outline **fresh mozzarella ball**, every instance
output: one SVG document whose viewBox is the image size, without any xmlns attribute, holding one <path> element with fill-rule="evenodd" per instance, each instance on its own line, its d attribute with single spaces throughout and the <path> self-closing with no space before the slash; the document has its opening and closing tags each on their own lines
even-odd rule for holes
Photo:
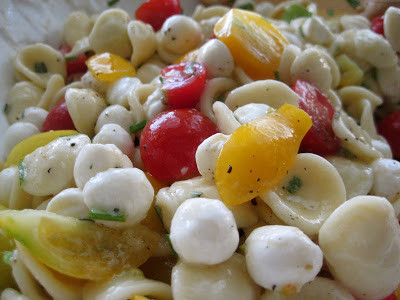
<svg viewBox="0 0 400 300">
<path fill-rule="evenodd" d="M 47 206 L 46 210 L 55 213 L 59 215 L 68 216 L 77 218 L 81 217 L 83 218 L 88 217 L 89 210 L 84 202 L 83 193 L 81 189 L 75 188 L 70 188 L 62 191 L 51 199 Z"/>
<path fill-rule="evenodd" d="M 201 143 L 198 147 L 196 151 L 196 161 L 199 172 L 204 178 L 210 180 L 214 180 L 215 169 L 217 158 L 222 148 L 229 136 L 225 135 L 221 133 L 217 133 L 209 137 Z"/>
<path fill-rule="evenodd" d="M 127 131 L 123 129 L 120 125 L 116 124 L 104 124 L 101 128 L 97 135 L 93 139 L 93 143 L 98 144 L 113 144 L 118 147 L 121 151 L 131 159 L 132 159 L 135 151 L 134 144 L 130 135 Z"/>
<path fill-rule="evenodd" d="M 36 134 L 40 133 L 40 130 L 34 125 L 30 123 L 26 122 L 18 122 L 13 124 L 9 127 L 7 129 L 4 136 L 4 150 L 6 157 L 14 147 L 16 145 L 22 141 Z"/>
<path fill-rule="evenodd" d="M 83 189 L 88 180 L 94 176 L 98 173 L 106 170 L 110 168 L 133 168 L 132 163 L 129 158 L 120 151 L 115 145 L 111 144 L 104 145 L 100 144 L 88 144 L 82 148 L 76 159 L 74 170 L 74 178 L 76 183 L 79 188 Z"/>
<path fill-rule="evenodd" d="M 84 201 L 90 210 L 96 210 L 106 212 L 118 212 L 126 216 L 126 222 L 102 221 L 97 221 L 110 226 L 119 227 L 137 224 L 145 218 L 153 200 L 154 194 L 154 189 L 149 181 L 143 171 L 135 168 L 121 169 L 112 169 L 98 173 L 87 182 L 83 190 L 84 196 Z"/>
<path fill-rule="evenodd" d="M 246 258 L 246 264 L 250 275 L 256 283 L 267 289 L 280 291 L 284 294 L 289 295 L 299 291 L 304 284 L 314 279 L 322 267 L 323 257 L 321 249 L 316 245 L 298 228 L 289 226 L 272 225 L 260 227 L 254 230 L 247 239 L 245 244 Z"/>
<path fill-rule="evenodd" d="M 187 200 L 179 206 L 171 222 L 170 238 L 175 250 L 184 261 L 188 263 L 211 265 L 218 264 L 225 261 L 230 258 L 237 248 L 239 241 L 239 235 L 233 214 L 221 201 L 204 198 L 192 198 Z"/>
<path fill-rule="evenodd" d="M 322 226 L 319 232 L 319 244 L 333 276 L 347 288 L 354 295 L 359 299 L 381 299 L 392 293 L 400 283 L 400 227 L 393 208 L 389 201 L 384 198 L 373 196 L 357 196 L 345 202 L 331 214 Z"/>
<path fill-rule="evenodd" d="M 39 129 L 41 129 L 43 124 L 47 117 L 48 113 L 46 110 L 39 107 L 29 107 L 22 112 L 21 117 L 21 121 L 24 122 L 28 122 L 34 125 Z"/>
<path fill-rule="evenodd" d="M 168 18 L 163 24 L 161 31 L 161 43 L 164 47 L 166 49 L 176 54 L 183 54 L 199 46 L 202 40 L 202 34 L 201 29 L 199 25 L 196 21 L 189 17 L 182 15 L 175 15 Z"/>
<path fill-rule="evenodd" d="M 302 26 L 303 31 L 306 38 L 310 41 L 315 44 L 319 44 L 324 45 L 331 43 L 334 37 L 332 33 L 326 24 L 318 17 L 310 17 L 312 18 L 307 18 Z"/>
<path fill-rule="evenodd" d="M 274 111 L 274 109 L 268 105 L 267 104 L 259 103 L 251 103 L 240 107 L 234 111 L 234 115 L 238 121 L 242 124 L 244 124 L 251 121 L 263 116 L 269 113 Z"/>
<path fill-rule="evenodd" d="M 378 196 L 382 197 L 386 197 L 391 203 L 400 197 L 400 162 L 392 159 L 385 159 L 381 158 L 376 160 L 371 164 L 373 171 L 373 177 L 372 194 Z"/>
<path fill-rule="evenodd" d="M 129 111 L 124 107 L 118 104 L 109 106 L 102 111 L 97 120 L 95 128 L 95 132 L 98 133 L 105 124 L 117 124 L 121 126 L 125 130 L 129 133 L 129 127 L 134 124 L 133 117 L 130 111 Z"/>
<path fill-rule="evenodd" d="M 206 68 L 208 78 L 221 77 L 230 77 L 233 71 L 234 67 L 234 61 L 232 56 L 227 46 L 222 42 L 217 39 L 212 39 L 202 46 L 199 50 L 197 58 L 197 61 L 204 64 Z"/>
</svg>

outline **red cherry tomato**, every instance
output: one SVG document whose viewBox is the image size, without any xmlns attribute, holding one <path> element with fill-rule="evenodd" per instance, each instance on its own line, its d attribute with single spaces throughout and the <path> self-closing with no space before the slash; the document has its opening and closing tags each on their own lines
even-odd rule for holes
<svg viewBox="0 0 400 300">
<path fill-rule="evenodd" d="M 395 293 L 392 293 L 392 294 L 382 299 L 383 300 L 398 300 L 397 295 L 396 297 Z M 354 299 L 358 300 L 360 299 L 356 298 Z"/>
<path fill-rule="evenodd" d="M 52 108 L 42 126 L 42 131 L 45 132 L 52 130 L 66 130 L 70 129 L 72 130 L 76 130 L 75 126 L 69 113 L 67 107 L 65 100 L 66 99 L 62 99 L 61 101 L 57 103 L 57 105 Z"/>
<path fill-rule="evenodd" d="M 389 144 L 391 148 L 394 157 L 399 160 L 400 158 L 400 110 L 395 112 L 391 113 L 386 116 L 379 122 L 377 127 L 378 133 L 385 137 Z"/>
<path fill-rule="evenodd" d="M 340 142 L 334 133 L 332 127 L 332 121 L 335 111 L 328 98 L 313 85 L 303 80 L 297 80 L 292 88 L 300 97 L 298 106 L 310 115 L 313 123 L 310 129 L 303 139 L 300 148 L 302 151 L 323 155 L 333 154 L 340 150 Z"/>
<path fill-rule="evenodd" d="M 157 179 L 164 180 L 175 180 L 183 178 L 190 178 L 199 175 L 196 163 L 195 156 L 197 148 L 206 138 L 218 132 L 216 125 L 208 118 L 194 109 L 176 109 L 160 113 L 146 125 L 141 134 L 140 143 L 140 151 L 142 160 L 148 172 Z"/>
<path fill-rule="evenodd" d="M 172 15 L 181 14 L 182 10 L 180 5 L 179 0 L 147 0 L 136 10 L 135 14 L 135 18 L 143 22 L 151 25 L 155 31 L 158 31 L 162 26 L 165 20 Z"/>
<path fill-rule="evenodd" d="M 384 17 L 385 16 L 381 15 L 376 17 L 371 21 L 371 30 L 378 34 L 383 35 L 384 35 Z"/>
<path fill-rule="evenodd" d="M 67 77 L 71 77 L 71 75 L 74 75 L 78 73 L 83 73 L 87 71 L 87 67 L 86 63 L 85 63 L 88 58 L 84 53 L 79 54 L 75 57 L 76 56 L 70 56 L 67 54 L 71 51 L 71 47 L 68 45 L 64 44 L 59 47 L 59 51 L 63 54 L 66 60 L 67 73 Z"/>
<path fill-rule="evenodd" d="M 170 108 L 192 108 L 198 103 L 206 85 L 206 79 L 207 75 L 205 66 L 203 64 L 195 62 L 187 62 L 165 67 L 161 70 L 161 74 L 163 77 L 163 82 L 162 89 L 165 96 L 165 100 L 168 104 Z"/>
</svg>

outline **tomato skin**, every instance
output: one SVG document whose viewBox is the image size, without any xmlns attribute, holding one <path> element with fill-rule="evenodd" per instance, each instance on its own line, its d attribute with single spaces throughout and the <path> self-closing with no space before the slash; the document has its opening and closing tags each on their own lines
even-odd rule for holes
<svg viewBox="0 0 400 300">
<path fill-rule="evenodd" d="M 299 107 L 309 114 L 311 117 L 313 122 L 312 126 L 303 139 L 300 148 L 304 152 L 308 152 L 324 156 L 322 155 L 334 154 L 340 150 L 340 142 L 333 131 L 332 126 L 332 121 L 335 111 L 332 105 L 327 97 L 313 85 L 303 80 L 298 79 L 294 84 L 292 88 L 300 97 L 299 100 Z"/>
<path fill-rule="evenodd" d="M 178 64 L 172 65 L 165 67 L 161 70 L 161 74 L 163 77 L 163 82 L 162 89 L 164 93 L 166 102 L 167 102 L 170 108 L 193 108 L 200 100 L 200 98 L 205 88 L 207 75 L 205 66 L 203 64 L 195 62 L 186 62 Z"/>
<path fill-rule="evenodd" d="M 396 111 L 391 113 L 386 116 L 379 122 L 377 127 L 378 133 L 385 137 L 389 144 L 391 148 L 394 157 L 398 160 L 400 159 L 400 138 L 399 140 L 400 134 L 400 111 Z"/>
<path fill-rule="evenodd" d="M 146 125 L 141 134 L 140 143 L 140 149 L 141 157 L 147 171 L 154 177 L 161 180 L 174 180 L 184 178 L 190 178 L 199 175 L 195 158 L 195 154 L 198 146 L 208 137 L 218 132 L 216 125 L 209 119 L 195 109 L 176 109 L 160 113 L 148 123 Z"/>
<path fill-rule="evenodd" d="M 381 15 L 376 17 L 371 21 L 371 30 L 378 34 L 385 36 L 384 35 L 384 24 L 383 26 L 384 21 L 384 17 L 385 16 Z"/>
<path fill-rule="evenodd" d="M 179 0 L 147 0 L 136 10 L 135 15 L 135 19 L 139 20 L 143 22 L 151 25 L 155 31 L 158 31 L 162 26 L 165 20 L 172 15 L 181 14 L 182 11 Z"/>
<path fill-rule="evenodd" d="M 57 105 L 52 108 L 42 126 L 42 132 L 45 132 L 53 130 L 76 130 L 74 124 L 70 115 L 64 98 L 61 101 L 57 103 Z"/>
<path fill-rule="evenodd" d="M 67 73 L 67 77 L 70 77 L 75 74 L 80 73 L 85 73 L 87 70 L 86 61 L 88 58 L 85 53 L 80 53 L 82 54 L 77 55 L 75 59 L 72 59 L 66 60 Z M 71 50 L 71 46 L 64 44 L 59 47 L 59 51 L 65 56 L 68 57 L 68 54 Z"/>
<path fill-rule="evenodd" d="M 397 295 L 396 297 L 395 293 L 392 293 L 392 294 L 380 300 L 398 300 Z M 358 300 L 360 299 L 356 298 L 354 299 Z"/>
</svg>

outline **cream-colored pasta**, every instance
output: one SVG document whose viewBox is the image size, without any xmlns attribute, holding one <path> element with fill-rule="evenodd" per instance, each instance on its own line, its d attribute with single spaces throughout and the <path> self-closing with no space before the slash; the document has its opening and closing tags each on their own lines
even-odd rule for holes
<svg viewBox="0 0 400 300">
<path fill-rule="evenodd" d="M 140 153 L 140 147 L 138 146 L 139 147 L 135 147 L 135 150 L 133 155 L 132 162 L 134 167 L 143 170 L 141 171 L 146 171 L 146 169 L 142 161 Z"/>
<path fill-rule="evenodd" d="M 213 18 L 206 19 L 199 21 L 199 24 L 205 41 L 212 39 L 214 33 L 214 29 L 215 25 L 220 19 L 220 17 L 211 17 Z"/>
<path fill-rule="evenodd" d="M 386 68 L 382 68 L 377 71 L 377 75 L 378 83 L 383 95 L 387 96 L 388 101 L 394 103 L 398 103 L 400 100 L 400 66 L 396 65 Z"/>
<path fill-rule="evenodd" d="M 146 102 L 150 95 L 154 93 L 157 89 L 156 85 L 150 84 L 140 84 L 142 85 L 138 85 L 135 89 L 134 88 L 128 98 L 129 108 L 130 106 L 130 111 L 132 114 L 133 120 L 134 122 L 138 122 L 143 120 L 146 119 L 146 113 L 142 105 Z"/>
<path fill-rule="evenodd" d="M 104 282 L 97 282 L 93 281 L 86 284 L 83 289 L 83 300 L 106 300 L 110 299 L 117 300 L 122 300 L 129 299 L 135 296 L 146 296 L 161 300 L 172 300 L 171 287 L 165 283 L 145 278 L 142 272 L 138 269 L 132 269 L 132 270 L 113 277 L 109 280 Z"/>
<path fill-rule="evenodd" d="M 50 78 L 47 83 L 47 87 L 39 102 L 37 106 L 44 109 L 49 110 L 50 106 L 51 103 L 57 92 L 65 86 L 64 82 L 64 78 L 60 75 L 59 74 L 55 74 L 50 77 Z"/>
<path fill-rule="evenodd" d="M 68 52 L 68 56 L 76 56 L 82 53 L 93 51 L 94 51 L 93 47 L 90 45 L 89 36 L 86 36 L 76 41 L 73 47 L 69 53 Z"/>
<path fill-rule="evenodd" d="M 32 208 L 38 210 L 46 210 L 48 202 L 51 200 L 51 196 L 33 196 L 32 199 Z"/>
<path fill-rule="evenodd" d="M 229 209 L 233 214 L 235 218 L 236 224 L 237 224 L 239 228 L 247 228 L 256 224 L 259 220 L 258 214 L 254 206 L 251 202 L 246 202 L 241 204 L 227 207 L 229 208 Z"/>
<path fill-rule="evenodd" d="M 200 111 L 214 122 L 217 122 L 213 111 L 212 106 L 218 96 L 222 95 L 228 91 L 229 91 L 236 87 L 237 85 L 236 81 L 228 78 L 215 78 L 208 81 L 200 99 Z"/>
<path fill-rule="evenodd" d="M 358 196 L 347 201 L 332 213 L 324 223 L 319 233 L 319 243 L 330 270 L 334 277 L 344 285 L 354 295 L 360 299 L 382 299 L 394 291 L 400 282 L 400 228 L 392 205 L 384 198 L 372 196 Z"/>
<path fill-rule="evenodd" d="M 22 164 L 23 178 L 22 187 L 27 193 L 38 196 L 55 195 L 64 189 L 72 187 L 73 183 L 73 170 L 76 158 L 83 146 L 90 143 L 90 139 L 86 135 L 80 134 L 78 135 L 61 137 L 51 142 L 45 146 L 40 147 L 25 157 Z"/>
<path fill-rule="evenodd" d="M 340 24 L 344 30 L 356 29 L 357 30 L 366 29 L 370 29 L 371 25 L 370 26 L 370 22 L 365 16 L 359 15 L 344 15 L 340 17 Z"/>
<path fill-rule="evenodd" d="M 356 51 L 355 42 L 355 37 L 357 33 L 357 29 L 351 29 L 342 32 L 336 36 L 336 37 L 330 48 L 330 52 L 332 56 L 336 56 L 340 54 L 346 54 L 353 59 L 356 55 L 355 56 Z"/>
<path fill-rule="evenodd" d="M 317 155 L 308 153 L 298 154 L 295 163 L 284 178 L 272 189 L 260 195 L 260 198 L 268 204 L 277 216 L 289 225 L 298 227 L 305 233 L 309 235 L 313 235 L 317 234 L 322 224 L 330 214 L 346 200 L 346 192 L 344 184 L 337 170 L 325 159 Z"/>
<path fill-rule="evenodd" d="M 283 82 L 291 86 L 292 82 L 290 70 L 292 64 L 296 57 L 300 55 L 301 53 L 301 49 L 297 46 L 292 44 L 288 44 L 290 45 L 286 46 L 282 54 L 279 67 L 278 69 L 279 75 L 279 79 Z"/>
<path fill-rule="evenodd" d="M 265 17 L 270 17 L 273 11 L 274 7 L 274 6 L 272 3 L 268 2 L 260 2 L 255 4 L 255 12 Z"/>
<path fill-rule="evenodd" d="M 60 52 L 45 44 L 39 43 L 37 44 L 31 45 L 24 48 L 19 51 L 15 59 L 15 69 L 29 79 L 36 85 L 42 88 L 46 88 L 48 82 L 52 74 L 59 74 L 65 78 L 66 76 L 66 67 L 64 57 Z"/>
<path fill-rule="evenodd" d="M 373 172 L 373 186 L 372 184 L 371 194 L 377 196 L 384 197 L 391 202 L 393 202 L 400 198 L 400 162 L 392 159 L 376 159 L 371 165 Z"/>
<path fill-rule="evenodd" d="M 30 300 L 30 299 L 23 295 L 22 295 L 17 291 L 11 288 L 7 288 L 2 291 L 0 298 L 2 300 Z"/>
<path fill-rule="evenodd" d="M 251 103 L 240 107 L 234 111 L 234 115 L 235 117 L 239 122 L 242 125 L 246 123 L 256 119 L 274 111 L 276 110 L 274 109 L 268 105 L 261 103 Z"/>
<path fill-rule="evenodd" d="M 44 92 L 42 89 L 37 87 L 30 82 L 24 81 L 15 84 L 12 88 L 8 96 L 7 105 L 7 109 L 5 109 L 5 113 L 9 124 L 13 124 L 14 122 L 19 121 L 21 117 L 21 113 L 27 108 L 32 106 L 36 106 L 39 102 Z"/>
<path fill-rule="evenodd" d="M 314 17 L 308 18 L 307 18 L 301 28 L 304 35 L 307 40 L 315 44 L 326 45 L 328 45 L 333 41 L 334 37 L 333 33 L 331 31 L 321 18 L 312 16 Z"/>
<path fill-rule="evenodd" d="M 399 52 L 400 52 L 400 34 L 398 28 L 400 28 L 400 8 L 392 6 L 385 11 L 384 18 L 384 26 L 385 38 L 387 39 L 391 46 L 394 51 Z"/>
<path fill-rule="evenodd" d="M 65 98 L 65 94 L 68 89 L 71 88 L 83 88 L 81 81 L 76 81 L 78 82 L 73 82 L 65 86 L 59 90 L 57 92 L 49 104 L 49 108 L 48 109 L 49 111 L 58 103 L 63 99 Z"/>
<path fill-rule="evenodd" d="M 342 157 L 336 156 L 329 156 L 325 158 L 336 168 L 340 175 L 342 179 L 346 189 L 346 198 L 350 199 L 356 196 L 364 195 L 368 195 L 370 191 L 373 184 L 373 172 L 371 167 L 367 164 L 359 160 L 350 159 Z"/>
<path fill-rule="evenodd" d="M 129 96 L 133 89 L 140 85 L 141 81 L 137 78 L 133 77 L 124 77 L 115 81 L 111 85 L 107 90 L 106 98 L 107 102 L 112 105 L 117 104 L 122 106 L 129 109 L 129 104 L 128 100 Z"/>
<path fill-rule="evenodd" d="M 340 111 L 342 108 L 342 104 L 341 100 L 338 95 L 336 91 L 331 89 L 326 93 L 326 95 L 330 101 L 333 106 L 335 110 L 336 111 Z"/>
<path fill-rule="evenodd" d="M 335 89 L 337 88 L 340 82 L 341 76 L 340 70 L 338 65 L 336 61 L 327 51 L 323 50 L 318 52 L 323 56 L 324 59 L 328 64 L 329 65 L 332 78 L 332 88 Z M 327 93 L 329 93 L 329 91 L 324 92 Z"/>
<path fill-rule="evenodd" d="M 137 20 L 129 22 L 127 29 L 128 31 L 128 35 L 132 45 L 132 51 L 131 62 L 135 68 L 137 67 L 147 60 L 155 53 L 157 46 L 157 40 L 153 29 L 151 25 L 142 22 Z"/>
<path fill-rule="evenodd" d="M 305 80 L 313 84 L 323 92 L 327 92 L 332 86 L 332 76 L 329 64 L 326 61 L 320 51 L 314 48 L 310 48 L 303 51 L 300 55 L 296 57 L 291 66 L 291 77 L 292 81 L 299 79 Z"/>
<path fill-rule="evenodd" d="M 273 80 L 260 80 L 242 86 L 231 91 L 226 98 L 225 103 L 231 110 L 235 110 L 240 107 L 250 103 L 264 103 L 275 109 L 277 109 L 287 103 L 298 107 L 298 102 L 299 96 L 291 90 L 288 86 L 281 82 Z"/>
<path fill-rule="evenodd" d="M 235 117 L 233 113 L 223 102 L 217 101 L 213 103 L 213 111 L 215 115 L 216 120 L 216 124 L 220 132 L 227 135 L 232 134 L 237 128 L 241 126 L 241 125 Z"/>
<path fill-rule="evenodd" d="M 21 121 L 30 123 L 34 125 L 39 129 L 41 129 L 43 124 L 47 117 L 48 113 L 47 111 L 41 108 L 37 107 L 30 107 L 22 111 L 21 116 Z"/>
<path fill-rule="evenodd" d="M 119 148 L 123 153 L 131 159 L 133 158 L 135 150 L 133 141 L 130 134 L 119 125 L 117 124 L 104 124 L 100 130 L 93 139 L 93 143 L 98 144 L 113 144 Z"/>
<path fill-rule="evenodd" d="M 116 104 L 117 105 L 112 105 L 107 107 L 102 111 L 97 119 L 95 130 L 96 134 L 99 133 L 103 126 L 107 124 L 117 124 L 121 126 L 125 131 L 129 133 L 129 127 L 135 123 L 132 113 L 124 107 L 120 105 Z"/>
<path fill-rule="evenodd" d="M 141 80 L 141 82 L 145 83 L 149 83 L 155 78 L 160 76 L 161 70 L 165 65 L 160 59 L 159 57 L 155 55 L 147 61 L 137 70 L 136 77 Z"/>
<path fill-rule="evenodd" d="M 244 85 L 253 82 L 254 80 L 249 77 L 244 71 L 243 69 L 237 66 L 236 65 L 233 74 L 235 80 L 241 85 Z"/>
<path fill-rule="evenodd" d="M 32 195 L 28 194 L 22 189 L 20 185 L 19 179 L 18 166 L 13 165 L 5 169 L 0 172 L 0 204 L 11 209 L 24 209 L 32 207 Z"/>
<path fill-rule="evenodd" d="M 260 197 L 256 198 L 256 204 L 257 202 L 256 208 L 257 212 L 260 217 L 266 224 L 260 226 L 260 227 L 266 225 L 288 225 L 278 217 L 272 210 Z M 251 233 L 245 235 L 247 235 L 247 236 Z"/>
<path fill-rule="evenodd" d="M 332 280 L 322 277 L 317 277 L 312 281 L 305 284 L 299 292 L 294 294 L 290 296 L 286 296 L 276 291 L 270 291 L 266 290 L 265 293 L 261 296 L 260 300 L 306 300 L 313 299 L 336 300 L 354 300 L 355 298 L 342 286 L 336 281 Z"/>
<path fill-rule="evenodd" d="M 110 9 L 103 12 L 97 19 L 89 36 L 89 42 L 93 49 L 97 53 L 108 52 L 127 58 L 131 57 L 132 51 L 132 46 L 128 35 L 127 26 L 130 20 L 128 13 L 120 9 Z"/>
<path fill-rule="evenodd" d="M 350 112 L 352 103 L 357 105 L 360 101 L 364 99 L 368 100 L 371 104 L 373 110 L 378 106 L 382 104 L 383 102 L 382 98 L 363 87 L 355 86 L 347 86 L 338 90 L 338 94 L 343 104 L 346 108 L 349 107 Z M 360 114 L 353 115 L 353 116 L 360 119 Z"/>
<path fill-rule="evenodd" d="M 93 20 L 83 12 L 78 11 L 73 13 L 69 15 L 64 26 L 64 31 L 63 38 L 66 43 L 72 47 L 74 46 L 77 41 L 85 37 L 89 36 L 90 33 L 93 26 Z"/>
<path fill-rule="evenodd" d="M 100 95 L 94 91 L 90 89 L 81 89 L 71 88 L 66 91 L 65 95 L 65 99 L 68 109 L 70 115 L 75 126 L 78 131 L 87 135 L 91 137 L 94 136 L 96 122 L 98 118 L 102 111 L 106 108 L 106 104 L 104 99 Z"/>
<path fill-rule="evenodd" d="M 157 88 L 151 95 L 149 95 L 147 99 L 143 105 L 143 109 L 147 120 L 150 120 L 163 111 L 167 108 L 167 104 L 164 101 L 164 94 L 161 88 Z"/>
<path fill-rule="evenodd" d="M 194 12 L 193 11 L 192 18 L 195 20 L 199 22 L 203 20 L 209 19 L 215 17 L 221 17 L 226 14 L 229 10 L 228 6 L 219 5 L 215 3 L 211 5 L 213 6 L 207 7 L 202 6 L 204 5 L 197 5 Z"/>
<path fill-rule="evenodd" d="M 48 204 L 46 208 L 47 211 L 55 213 L 59 215 L 72 217 L 77 218 L 88 218 L 89 209 L 84 202 L 83 193 L 81 189 L 77 188 L 70 188 L 62 191 L 51 199 Z"/>
<path fill-rule="evenodd" d="M 86 183 L 97 174 L 112 168 L 133 168 L 132 164 L 129 158 L 125 155 L 113 144 L 104 145 L 98 144 L 88 144 L 83 147 L 76 158 L 74 169 L 74 176 L 75 182 L 78 188 L 83 189 Z"/>
<path fill-rule="evenodd" d="M 232 257 L 227 261 L 221 264 L 213 266 L 201 266 L 186 264 L 179 260 L 172 270 L 172 276 L 171 283 L 174 300 L 196 300 L 209 299 L 232 300 L 246 299 L 249 300 L 255 300 L 259 298 L 260 289 L 253 281 L 248 274 L 245 267 L 245 258 L 240 254 L 234 253 Z"/>
<path fill-rule="evenodd" d="M 14 147 L 16 145 L 22 141 L 30 137 L 39 133 L 40 133 L 40 131 L 36 126 L 31 123 L 25 122 L 17 122 L 8 127 L 4 135 L 4 153 L 6 157 Z"/>
<path fill-rule="evenodd" d="M 89 88 L 95 91 L 104 96 L 105 96 L 108 89 L 111 84 L 108 82 L 101 81 L 93 77 L 93 76 L 90 71 L 87 71 L 82 77 L 81 79 L 81 83 L 84 88 Z"/>
</svg>

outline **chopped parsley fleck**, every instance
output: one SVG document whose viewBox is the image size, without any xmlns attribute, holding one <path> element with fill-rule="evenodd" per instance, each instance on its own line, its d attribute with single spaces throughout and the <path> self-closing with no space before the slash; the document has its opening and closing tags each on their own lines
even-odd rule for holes
<svg viewBox="0 0 400 300">
<path fill-rule="evenodd" d="M 289 23 L 293 20 L 302 17 L 311 17 L 312 15 L 312 13 L 302 6 L 297 4 L 294 4 L 290 6 L 283 12 L 281 19 Z"/>
<path fill-rule="evenodd" d="M 9 107 L 8 103 L 5 103 L 3 110 L 3 111 L 5 114 L 8 113 L 9 109 Z"/>
<path fill-rule="evenodd" d="M 77 56 L 66 56 L 64 57 L 65 61 L 73 60 L 77 59 Z"/>
<path fill-rule="evenodd" d="M 201 192 L 192 192 L 191 194 L 190 192 L 190 197 L 193 198 L 198 198 L 202 196 L 204 194 Z"/>
<path fill-rule="evenodd" d="M 162 89 L 161 90 L 162 94 L 162 98 L 161 101 L 163 105 L 168 105 L 168 94 L 166 90 Z"/>
<path fill-rule="evenodd" d="M 89 215 L 90 219 L 97 220 L 103 220 L 121 222 L 125 222 L 126 220 L 126 216 L 117 212 L 113 211 L 107 212 L 96 210 L 91 210 L 89 213 Z"/>
<path fill-rule="evenodd" d="M 303 26 L 300 26 L 299 28 L 299 32 L 301 36 L 301 37 L 305 39 L 306 37 L 303 30 Z"/>
<path fill-rule="evenodd" d="M 371 70 L 371 75 L 374 81 L 377 81 L 378 79 L 378 71 L 376 67 L 373 67 Z"/>
<path fill-rule="evenodd" d="M 327 15 L 332 16 L 334 16 L 335 12 L 333 9 L 327 9 L 327 13 L 326 11 Z"/>
<path fill-rule="evenodd" d="M 19 182 L 21 186 L 27 174 L 26 170 L 25 169 L 25 164 L 22 159 L 19 159 L 18 164 L 18 170 Z"/>
<path fill-rule="evenodd" d="M 169 234 L 165 234 L 167 240 L 170 247 L 172 251 L 172 252 L 177 259 L 179 258 L 178 254 L 176 252 L 173 247 L 172 243 L 170 239 L 170 235 Z"/>
<path fill-rule="evenodd" d="M 194 64 L 196 63 L 193 61 L 189 63 L 185 66 L 183 73 L 184 72 L 186 74 L 192 76 L 190 75 L 195 75 Z"/>
<path fill-rule="evenodd" d="M 350 6 L 354 9 L 358 8 L 360 6 L 360 2 L 357 0 L 346 0 Z"/>
<path fill-rule="evenodd" d="M 339 154 L 341 154 L 346 158 L 352 159 L 356 159 L 357 157 L 357 156 L 347 149 L 342 147 L 339 151 Z"/>
<path fill-rule="evenodd" d="M 223 102 L 225 101 L 224 96 L 225 95 L 221 94 L 215 98 L 214 99 L 215 103 L 216 101 Z"/>
<path fill-rule="evenodd" d="M 241 250 L 243 252 L 245 252 L 246 246 L 244 243 L 238 247 L 240 251 Z"/>
<path fill-rule="evenodd" d="M 89 169 L 92 169 L 93 167 L 93 165 L 90 165 Z"/>
<path fill-rule="evenodd" d="M 274 71 L 274 74 L 275 80 L 280 81 L 280 76 L 279 71 Z"/>
<path fill-rule="evenodd" d="M 340 117 L 340 112 L 336 112 L 334 115 L 334 119 L 339 119 Z"/>
<path fill-rule="evenodd" d="M 13 256 L 13 252 L 11 251 L 4 251 L 3 253 L 2 260 L 4 263 L 10 266 L 11 266 L 11 257 Z"/>
<path fill-rule="evenodd" d="M 107 2 L 107 5 L 110 7 L 119 2 L 119 0 L 111 0 Z"/>
<path fill-rule="evenodd" d="M 158 205 L 154 205 L 153 207 L 160 221 L 163 226 L 164 230 L 167 231 L 166 229 L 162 218 L 161 209 Z"/>
<path fill-rule="evenodd" d="M 139 122 L 130 126 L 129 129 L 131 133 L 135 133 L 143 129 L 147 123 L 147 120 L 143 120 Z"/>
<path fill-rule="evenodd" d="M 250 10 L 254 11 L 254 4 L 250 2 L 246 3 L 245 3 L 237 7 L 237 8 L 245 10 Z"/>
<path fill-rule="evenodd" d="M 81 217 L 78 217 L 78 220 L 85 221 L 95 222 L 93 219 Z"/>
<path fill-rule="evenodd" d="M 162 85 L 163 83 L 164 85 L 164 79 L 161 75 L 159 78 L 159 79 Z"/>
<path fill-rule="evenodd" d="M 37 73 L 47 73 L 48 71 L 46 66 L 45 63 L 41 62 L 37 63 L 35 63 L 34 66 L 34 71 Z"/>
<path fill-rule="evenodd" d="M 302 182 L 300 178 L 296 176 L 293 176 L 291 180 L 289 182 L 286 188 L 287 190 L 290 194 L 294 194 L 299 190 L 302 185 Z"/>
<path fill-rule="evenodd" d="M 75 134 L 63 135 L 59 136 L 59 138 L 63 137 L 67 137 L 79 135 L 81 133 L 73 133 Z"/>
</svg>

